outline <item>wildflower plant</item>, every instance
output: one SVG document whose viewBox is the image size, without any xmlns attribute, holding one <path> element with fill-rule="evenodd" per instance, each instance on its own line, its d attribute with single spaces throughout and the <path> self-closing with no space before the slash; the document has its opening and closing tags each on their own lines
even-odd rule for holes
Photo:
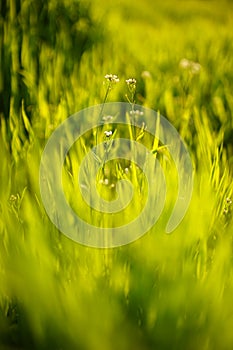
<svg viewBox="0 0 233 350">
<path fill-rule="evenodd" d="M 189 96 L 190 97 L 193 86 L 193 84 L 195 80 L 201 72 L 202 68 L 201 64 L 197 62 L 184 58 L 180 60 L 179 65 L 179 66 L 181 70 L 181 84 L 182 92 L 181 90 L 182 96 L 182 101 L 183 107 L 187 106 L 190 100 Z"/>
<path fill-rule="evenodd" d="M 127 93 L 126 96 L 126 97 L 128 101 L 130 104 L 134 104 L 135 102 L 136 85 L 137 82 L 135 78 L 130 78 L 126 80 L 126 84 L 127 84 L 130 95 L 129 97 Z"/>
<path fill-rule="evenodd" d="M 103 103 L 104 104 L 106 103 L 109 92 L 113 89 L 114 85 L 116 85 L 120 81 L 117 75 L 113 74 L 106 74 L 104 78 L 105 78 L 105 79 L 104 83 L 107 84 L 107 87 Z"/>
<path fill-rule="evenodd" d="M 104 173 L 104 168 L 106 163 L 108 159 L 108 154 L 111 149 L 114 137 L 115 137 L 117 130 L 117 128 L 114 132 L 111 130 L 105 130 L 104 133 L 104 149 L 105 153 L 104 155 L 103 164 L 102 168 Z"/>
<path fill-rule="evenodd" d="M 100 115 L 99 114 L 100 118 L 101 119 L 105 122 L 112 119 L 112 116 L 103 116 L 103 113 L 104 107 L 110 92 L 116 84 L 120 81 L 117 75 L 113 74 L 107 74 L 103 77 L 105 78 L 104 83 L 105 87 L 107 85 L 105 94 L 101 108 Z M 98 130 L 95 130 L 95 143 L 97 146 L 98 142 Z"/>
<path fill-rule="evenodd" d="M 135 139 L 136 139 L 136 130 L 134 126 L 135 122 L 134 117 L 135 119 L 135 115 L 134 106 L 136 102 L 135 99 L 136 90 L 136 86 L 137 82 L 135 78 L 130 78 L 126 80 L 127 88 L 128 88 L 128 92 L 125 96 L 128 102 L 130 103 L 131 107 L 130 117 L 131 123 L 131 128 L 132 138 Z"/>
</svg>

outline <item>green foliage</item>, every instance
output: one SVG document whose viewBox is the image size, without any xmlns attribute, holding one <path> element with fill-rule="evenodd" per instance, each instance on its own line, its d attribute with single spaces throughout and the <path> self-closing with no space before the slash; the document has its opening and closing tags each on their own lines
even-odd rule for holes
<svg viewBox="0 0 233 350">
<path fill-rule="evenodd" d="M 233 346 L 233 310 L 232 303 L 233 283 L 232 208 L 233 186 L 232 176 L 233 156 L 232 136 L 233 124 L 232 71 L 233 38 L 231 20 L 233 9 L 231 1 L 125 1 L 100 2 L 95 0 L 90 3 L 69 0 L 53 1 L 1 1 L 0 34 L 1 69 L 0 74 L 0 113 L 1 117 L 0 140 L 1 169 L 0 176 L 0 349 L 59 349 L 70 350 L 127 349 L 231 350 Z M 126 246 L 108 250 L 88 248 L 73 242 L 60 233 L 49 220 L 41 202 L 38 183 L 40 158 L 46 141 L 57 126 L 72 113 L 103 101 L 106 93 L 106 85 L 102 85 L 105 74 L 118 74 L 120 81 L 108 94 L 108 101 L 125 101 L 129 92 L 124 80 L 134 77 L 137 81 L 137 87 L 132 99 L 138 103 L 159 111 L 173 123 L 187 144 L 193 160 L 195 175 L 194 191 L 190 207 L 180 226 L 170 236 L 163 233 L 170 211 L 169 202 L 156 226 L 138 241 Z M 63 180 L 67 195 L 75 207 L 74 185 L 78 164 L 95 142 L 97 134 L 93 131 L 82 138 L 70 152 L 63 170 Z M 103 176 L 111 175 L 114 182 L 126 176 L 124 169 L 130 164 L 105 162 Z M 166 148 L 155 139 L 151 151 L 159 158 L 167 157 Z M 173 192 L 176 179 L 174 169 L 167 167 L 168 191 Z M 97 216 L 78 205 L 81 214 L 90 220 L 106 220 Z M 143 128 L 135 131 L 139 142 L 151 142 Z M 101 185 L 100 190 L 106 198 L 115 196 L 110 186 Z M 140 171 L 127 174 L 134 184 L 142 180 Z M 126 214 L 131 217 L 140 209 L 139 205 Z M 104 138 L 104 130 L 98 130 L 98 141 Z M 123 131 L 118 127 L 115 137 Z"/>
<path fill-rule="evenodd" d="M 19 114 L 23 100 L 27 113 L 29 117 L 33 115 L 33 111 L 38 105 L 38 96 L 41 92 L 47 104 L 58 104 L 62 95 L 62 82 L 64 76 L 70 76 L 78 68 L 80 60 L 84 52 L 92 47 L 94 43 L 100 40 L 101 36 L 101 28 L 92 18 L 90 14 L 89 5 L 81 1 L 76 1 L 68 2 L 64 0 L 57 1 L 3 0 L 0 6 L 0 54 L 1 58 L 0 65 L 1 78 L 0 89 L 0 123 L 3 118 L 7 121 L 8 138 L 10 139 L 12 134 L 12 129 L 9 125 L 8 119 L 12 117 L 12 114 Z M 51 77 L 55 78 L 51 86 Z"/>
</svg>

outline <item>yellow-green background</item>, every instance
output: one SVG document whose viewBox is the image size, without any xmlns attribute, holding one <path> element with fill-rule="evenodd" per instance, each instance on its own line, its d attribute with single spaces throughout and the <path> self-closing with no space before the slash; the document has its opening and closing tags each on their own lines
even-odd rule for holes
<svg viewBox="0 0 233 350">
<path fill-rule="evenodd" d="M 233 258 L 232 199 L 233 111 L 233 34 L 232 30 L 233 2 L 224 0 L 174 1 L 169 0 L 159 1 L 105 1 L 80 2 L 69 0 L 52 1 L 6 0 L 1 2 L 0 33 L 1 70 L 0 75 L 0 264 L 0 349 L 23 349 L 104 350 L 127 349 L 231 350 L 233 346 L 233 308 L 232 304 L 233 284 L 232 264 Z M 109 95 L 108 101 L 125 101 L 125 79 L 132 77 L 137 79 L 137 103 L 160 111 L 179 131 L 186 143 L 194 163 L 195 177 L 193 197 L 187 215 L 172 235 L 164 234 L 163 225 L 167 220 L 166 216 L 143 238 L 127 246 L 109 250 L 88 248 L 72 242 L 56 230 L 46 215 L 39 195 L 38 174 L 40 157 L 47 139 L 52 132 L 65 118 L 83 108 L 102 102 L 105 94 L 104 74 L 117 74 L 121 80 Z M 183 58 L 201 64 L 199 74 L 193 74 L 179 66 Z M 151 74 L 146 78 L 142 75 L 146 70 Z"/>
</svg>

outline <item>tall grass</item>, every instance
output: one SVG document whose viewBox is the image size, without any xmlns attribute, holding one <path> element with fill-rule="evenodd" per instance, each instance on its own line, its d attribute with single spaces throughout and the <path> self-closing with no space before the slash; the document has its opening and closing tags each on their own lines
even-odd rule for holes
<svg viewBox="0 0 233 350">
<path fill-rule="evenodd" d="M 231 350 L 233 345 L 232 272 L 232 154 L 233 107 L 232 90 L 232 41 L 231 18 L 233 10 L 231 1 L 174 1 L 102 2 L 93 1 L 82 20 L 77 9 L 86 4 L 67 0 L 60 2 L 34 3 L 9 1 L 3 3 L 10 9 L 6 17 L 1 6 L 1 61 L 1 122 L 0 153 L 1 157 L 0 192 L 0 349 L 160 349 L 188 349 Z M 123 81 L 131 76 L 137 79 L 136 103 L 158 110 L 172 122 L 186 142 L 194 164 L 195 176 L 193 197 L 187 214 L 179 227 L 169 236 L 163 232 L 168 217 L 165 212 L 153 229 L 134 243 L 118 248 L 105 250 L 85 247 L 68 239 L 53 226 L 46 214 L 41 201 L 39 189 L 39 164 L 44 145 L 54 129 L 71 114 L 83 108 L 102 102 L 105 94 L 103 78 L 106 73 L 117 73 L 121 81 L 110 93 L 107 101 L 125 101 L 126 87 Z M 202 65 L 196 75 L 180 65 L 183 58 Z M 92 44 L 83 47 L 79 35 L 71 34 L 76 26 L 90 38 Z M 95 37 L 98 22 L 104 39 Z M 64 167 L 64 183 L 68 183 L 69 173 Z M 87 149 L 95 136 L 91 135 L 85 142 Z M 81 145 L 77 155 L 82 157 Z"/>
</svg>

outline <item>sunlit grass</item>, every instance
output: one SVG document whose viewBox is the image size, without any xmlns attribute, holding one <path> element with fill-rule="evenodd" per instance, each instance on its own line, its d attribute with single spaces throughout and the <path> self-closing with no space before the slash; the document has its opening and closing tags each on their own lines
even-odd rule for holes
<svg viewBox="0 0 233 350">
<path fill-rule="evenodd" d="M 203 349 L 229 350 L 233 348 L 232 271 L 232 199 L 233 193 L 232 170 L 232 143 L 233 113 L 232 82 L 233 76 L 231 15 L 233 11 L 231 2 L 203 1 L 177 1 L 105 2 L 92 1 L 90 10 L 93 20 L 92 43 L 77 57 L 68 55 L 72 50 L 71 42 L 65 42 L 69 32 L 68 24 L 59 33 L 57 42 L 52 35 L 49 44 L 42 40 L 39 49 L 33 39 L 38 33 L 29 31 L 30 25 L 23 19 L 34 18 L 28 1 L 24 1 L 23 16 L 19 21 L 23 26 L 22 42 L 17 41 L 14 1 L 10 1 L 11 16 L 4 19 L 4 41 L 0 40 L 5 73 L 9 72 L 11 83 L 8 119 L 1 109 L 0 151 L 1 159 L 0 184 L 0 349 L 129 349 Z M 137 80 L 136 102 L 161 112 L 176 126 L 187 145 L 194 165 L 195 176 L 193 197 L 187 214 L 178 228 L 170 236 L 164 233 L 170 209 L 169 204 L 154 228 L 139 240 L 127 246 L 108 250 L 84 247 L 68 239 L 56 229 L 47 216 L 41 201 L 39 189 L 39 164 L 44 145 L 54 129 L 70 115 L 86 107 L 103 102 L 106 91 L 104 76 L 109 73 L 118 74 L 120 81 L 109 94 L 108 101 L 126 101 L 127 87 L 124 80 L 133 77 Z M 69 164 L 64 165 L 63 176 L 67 196 L 73 205 L 77 205 L 71 177 L 76 175 L 79 161 L 95 141 L 95 134 L 91 134 L 69 152 L 75 172 L 70 171 Z M 198 74 L 191 74 L 179 64 L 184 58 L 202 65 Z M 116 164 L 106 163 L 106 172 L 112 171 L 115 183 L 118 179 Z M 100 192 L 104 188 L 106 199 L 115 192 L 100 184 Z M 81 208 L 81 214 L 93 221 L 92 212 Z M 84 30 L 91 22 L 82 21 L 75 30 Z M 166 169 L 171 182 L 167 189 L 173 189 L 173 177 L 171 169 Z M 99 26 L 100 33 L 95 37 L 93 29 Z M 126 220 L 136 213 L 130 208 Z M 20 44 L 21 48 L 21 68 L 18 55 Z M 68 9 L 71 2 L 62 1 Z M 49 31 L 53 31 L 56 15 Z M 41 21 L 41 34 L 45 30 Z M 119 215 L 117 221 L 125 219 Z M 55 3 L 51 1 L 51 11 Z"/>
</svg>

